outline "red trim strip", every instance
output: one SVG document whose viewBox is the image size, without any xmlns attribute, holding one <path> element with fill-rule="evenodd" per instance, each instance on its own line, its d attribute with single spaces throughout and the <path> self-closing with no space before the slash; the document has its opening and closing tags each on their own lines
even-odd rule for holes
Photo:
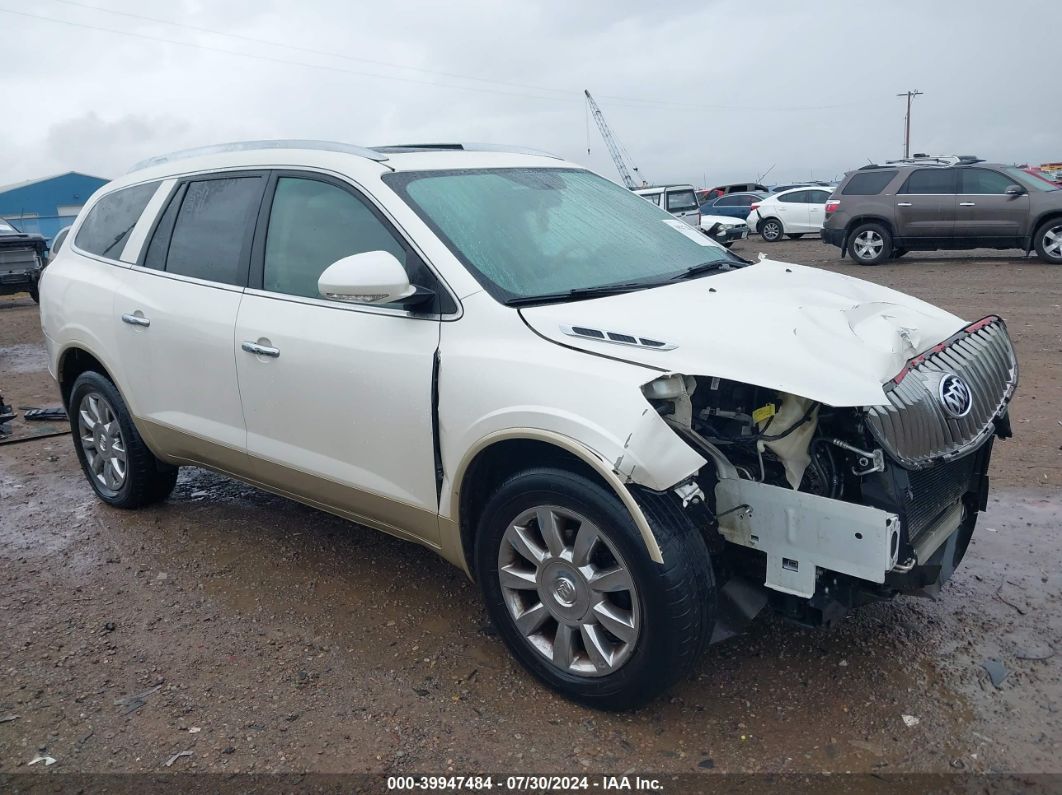
<svg viewBox="0 0 1062 795">
<path fill-rule="evenodd" d="M 908 361 L 904 368 L 891 380 L 895 384 L 900 384 L 909 372 L 925 361 L 928 357 L 949 347 L 959 338 L 965 334 L 970 334 L 979 331 L 995 322 L 1002 322 L 1001 317 L 994 315 L 990 315 L 969 325 L 957 334 L 938 344 L 928 351 L 917 356 Z"/>
</svg>

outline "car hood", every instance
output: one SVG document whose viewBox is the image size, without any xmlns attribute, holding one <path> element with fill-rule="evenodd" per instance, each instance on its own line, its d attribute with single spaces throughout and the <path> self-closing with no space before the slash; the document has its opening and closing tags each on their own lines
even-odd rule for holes
<svg viewBox="0 0 1062 795">
<path fill-rule="evenodd" d="M 665 286 L 596 299 L 522 308 L 524 320 L 543 337 L 567 346 L 685 375 L 713 376 L 779 390 L 838 407 L 881 405 L 888 403 L 882 385 L 897 375 L 907 361 L 961 330 L 967 323 L 954 315 L 902 293 L 841 274 L 764 259 L 750 266 Z M 579 336 L 589 330 L 591 334 L 610 333 L 637 339 L 634 345 Z"/>
</svg>

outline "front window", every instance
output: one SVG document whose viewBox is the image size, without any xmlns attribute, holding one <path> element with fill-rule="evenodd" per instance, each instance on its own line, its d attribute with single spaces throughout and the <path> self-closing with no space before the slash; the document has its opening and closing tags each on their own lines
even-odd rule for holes
<svg viewBox="0 0 1062 795">
<path fill-rule="evenodd" d="M 628 289 L 659 284 L 704 264 L 717 264 L 721 269 L 740 262 L 699 232 L 614 183 L 581 169 L 489 169 L 393 173 L 384 177 L 458 257 L 491 295 L 502 302 L 621 285 Z"/>
<path fill-rule="evenodd" d="M 1044 178 L 1030 173 L 1021 168 L 1011 167 L 1007 167 L 1002 170 L 1014 179 L 1015 182 L 1030 190 L 1043 192 L 1054 191 L 1060 189 L 1057 185 Z"/>
</svg>

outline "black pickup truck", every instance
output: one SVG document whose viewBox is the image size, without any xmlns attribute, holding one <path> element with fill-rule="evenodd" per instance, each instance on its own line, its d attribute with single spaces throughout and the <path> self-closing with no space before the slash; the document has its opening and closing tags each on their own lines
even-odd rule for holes
<svg viewBox="0 0 1062 795">
<path fill-rule="evenodd" d="M 45 238 L 37 234 L 29 234 L 20 232 L 8 222 L 0 217 L 0 295 L 6 295 L 22 292 L 28 292 L 34 301 L 39 301 L 38 284 L 41 271 L 46 261 L 48 247 Z"/>
</svg>

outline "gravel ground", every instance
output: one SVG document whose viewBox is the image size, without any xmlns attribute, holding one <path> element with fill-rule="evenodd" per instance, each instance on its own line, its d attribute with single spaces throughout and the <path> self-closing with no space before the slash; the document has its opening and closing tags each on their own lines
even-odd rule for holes
<svg viewBox="0 0 1062 795">
<path fill-rule="evenodd" d="M 1022 362 L 1022 387 L 1012 409 L 1016 438 L 996 445 L 993 497 L 962 568 L 936 601 L 904 597 L 857 611 L 832 630 L 810 632 L 761 615 L 744 636 L 709 649 L 691 678 L 645 709 L 629 714 L 603 714 L 572 705 L 538 685 L 515 665 L 487 623 L 476 589 L 455 569 L 424 550 L 202 470 L 184 470 L 171 500 L 133 514 L 103 507 L 84 482 L 67 435 L 0 446 L 0 773 L 19 773 L 40 752 L 57 760 L 48 772 L 210 771 L 219 772 L 654 772 L 1062 772 L 1060 557 L 1062 466 L 1062 270 L 997 252 L 916 256 L 875 268 L 859 268 L 813 238 L 770 245 L 754 238 L 734 250 L 838 270 L 910 292 L 972 320 L 994 311 L 1007 318 Z M 58 392 L 47 374 L 36 305 L 22 297 L 0 300 L 0 391 L 16 406 L 55 404 Z M 981 664 L 1000 660 L 1008 676 L 994 686 Z"/>
</svg>

